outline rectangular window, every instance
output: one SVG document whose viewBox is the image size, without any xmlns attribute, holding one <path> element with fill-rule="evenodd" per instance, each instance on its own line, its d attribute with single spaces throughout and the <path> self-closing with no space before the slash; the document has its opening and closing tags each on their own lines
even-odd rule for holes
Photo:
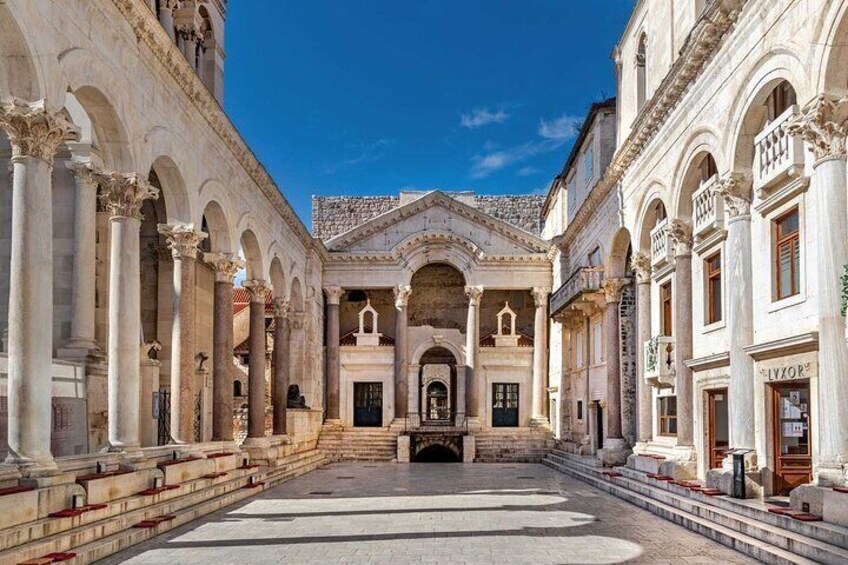
<svg viewBox="0 0 848 565">
<path fill-rule="evenodd" d="M 577 419 L 581 421 L 583 420 L 583 401 L 578 399 L 577 404 Z"/>
<path fill-rule="evenodd" d="M 600 365 L 603 361 L 603 343 L 602 322 L 598 321 L 593 326 L 593 344 L 592 342 L 593 351 L 592 356 L 594 365 Z"/>
<path fill-rule="evenodd" d="M 589 144 L 584 154 L 584 176 L 585 184 L 588 185 L 592 181 L 594 172 L 593 170 L 594 160 L 592 142 L 591 140 L 587 143 Z"/>
<path fill-rule="evenodd" d="M 800 246 L 799 213 L 797 208 L 775 220 L 773 224 L 774 238 L 774 248 L 773 252 L 775 264 L 774 300 L 780 300 L 798 294 L 800 290 Z"/>
<path fill-rule="evenodd" d="M 596 267 L 601 266 L 601 256 L 600 249 L 596 246 L 588 255 L 588 266 L 592 267 Z"/>
<path fill-rule="evenodd" d="M 721 254 L 717 253 L 703 261 L 706 278 L 706 312 L 707 324 L 712 324 L 721 321 L 722 317 L 722 291 L 721 268 Z"/>
<path fill-rule="evenodd" d="M 577 332 L 575 340 L 576 344 L 575 351 L 575 366 L 578 368 L 582 368 L 584 364 L 584 337 L 583 332 Z"/>
<path fill-rule="evenodd" d="M 675 396 L 658 397 L 659 429 L 659 434 L 663 436 L 676 436 L 677 432 L 677 409 Z"/>
<path fill-rule="evenodd" d="M 671 282 L 663 284 L 660 288 L 661 322 L 661 333 L 665 336 L 671 336 L 672 334 L 673 321 L 672 316 L 672 289 Z"/>
</svg>

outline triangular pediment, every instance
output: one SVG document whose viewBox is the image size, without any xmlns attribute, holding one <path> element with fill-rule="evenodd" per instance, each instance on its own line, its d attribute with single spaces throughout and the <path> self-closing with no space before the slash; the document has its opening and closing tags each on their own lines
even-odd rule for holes
<svg viewBox="0 0 848 565">
<path fill-rule="evenodd" d="M 330 252 L 365 253 L 386 253 L 402 249 L 410 240 L 431 237 L 435 240 L 456 241 L 490 255 L 522 255 L 548 252 L 550 245 L 543 240 L 532 234 L 482 212 L 439 191 L 434 191 L 368 221 L 357 227 L 327 241 L 326 246 Z"/>
</svg>

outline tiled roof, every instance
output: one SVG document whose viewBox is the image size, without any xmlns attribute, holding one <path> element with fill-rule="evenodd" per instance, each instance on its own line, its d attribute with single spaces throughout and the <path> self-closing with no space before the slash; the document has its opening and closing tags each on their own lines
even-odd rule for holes
<svg viewBox="0 0 848 565">
<path fill-rule="evenodd" d="M 340 346 L 356 346 L 356 339 L 355 334 L 358 333 L 358 329 L 347 333 L 340 337 Z M 381 335 L 379 343 L 380 346 L 394 346 L 394 338 L 385 335 Z M 366 331 L 371 331 L 371 328 L 366 328 Z"/>
<path fill-rule="evenodd" d="M 248 307 L 250 301 L 250 297 L 247 289 L 240 287 L 235 287 L 233 290 L 233 313 L 236 314 Z M 266 300 L 266 306 L 265 310 L 266 314 L 273 316 L 273 297 L 271 293 L 268 293 Z"/>
</svg>

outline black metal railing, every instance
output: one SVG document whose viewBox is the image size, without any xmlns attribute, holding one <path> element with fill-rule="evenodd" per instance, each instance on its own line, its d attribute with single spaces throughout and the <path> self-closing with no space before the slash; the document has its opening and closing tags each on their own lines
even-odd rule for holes
<svg viewBox="0 0 848 565">
<path fill-rule="evenodd" d="M 430 412 L 408 412 L 404 424 L 404 432 L 417 431 L 456 431 L 467 432 L 468 428 L 468 419 L 466 413 L 442 410 Z"/>
</svg>

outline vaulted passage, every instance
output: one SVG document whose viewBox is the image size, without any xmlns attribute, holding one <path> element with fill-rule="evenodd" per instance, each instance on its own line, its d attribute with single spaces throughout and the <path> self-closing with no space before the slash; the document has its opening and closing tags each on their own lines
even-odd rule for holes
<svg viewBox="0 0 848 565">
<path fill-rule="evenodd" d="M 413 462 L 420 463 L 459 463 L 461 460 L 457 453 L 450 448 L 439 444 L 435 444 L 422 449 L 418 454 L 413 457 Z"/>
</svg>

